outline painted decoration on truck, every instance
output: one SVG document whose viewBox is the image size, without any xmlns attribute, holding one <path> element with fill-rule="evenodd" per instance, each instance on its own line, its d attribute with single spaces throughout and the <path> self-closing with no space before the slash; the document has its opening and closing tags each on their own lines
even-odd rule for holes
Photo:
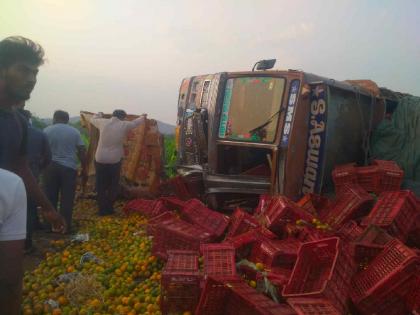
<svg viewBox="0 0 420 315">
<path fill-rule="evenodd" d="M 220 123 L 219 132 L 219 138 L 225 138 L 227 132 L 229 113 L 229 111 L 231 103 L 232 93 L 233 83 L 233 79 L 229 79 L 226 84 L 225 93 L 224 97 L 222 110 Z"/>
<path fill-rule="evenodd" d="M 310 102 L 309 124 L 308 128 L 307 147 L 302 193 L 320 193 L 322 183 L 324 152 L 326 133 L 327 112 L 326 95 L 326 89 L 324 85 L 318 85 L 313 87 L 311 91 Z"/>
<path fill-rule="evenodd" d="M 292 123 L 295 110 L 295 107 L 298 95 L 299 88 L 300 82 L 299 80 L 293 80 L 291 83 L 287 108 L 284 126 L 283 130 L 283 134 L 281 144 L 285 147 L 288 143 L 291 130 Z"/>
</svg>

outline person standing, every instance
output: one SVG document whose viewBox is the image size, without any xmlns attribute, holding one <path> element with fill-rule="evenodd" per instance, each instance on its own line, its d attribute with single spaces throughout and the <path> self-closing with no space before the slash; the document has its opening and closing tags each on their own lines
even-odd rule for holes
<svg viewBox="0 0 420 315">
<path fill-rule="evenodd" d="M 18 103 L 29 99 L 32 91 L 35 86 L 39 67 L 43 64 L 44 58 L 44 50 L 40 45 L 24 37 L 14 36 L 16 37 L 9 37 L 0 41 L 0 168 L 8 170 L 16 174 L 21 177 L 25 185 L 27 193 L 41 209 L 43 217 L 51 223 L 53 230 L 59 232 L 64 232 L 66 228 L 64 219 L 58 214 L 41 189 L 31 171 L 29 166 L 27 154 L 27 124 L 25 120 L 13 107 Z M 3 184 L 0 189 L 4 189 Z"/>
<path fill-rule="evenodd" d="M 26 236 L 26 193 L 24 184 L 20 177 L 13 173 L 0 168 L 0 182 L 1 186 L 0 193 L 0 314 L 16 315 L 20 314 L 20 308 L 23 272 L 23 252 L 24 240 Z"/>
<path fill-rule="evenodd" d="M 65 219 L 69 232 L 71 228 L 73 207 L 76 189 L 78 158 L 81 165 L 81 175 L 83 179 L 87 177 L 86 158 L 86 150 L 79 131 L 72 126 L 68 125 L 69 119 L 69 113 L 58 109 L 54 114 L 53 119 L 53 125 L 47 127 L 43 130 L 48 139 L 52 154 L 52 161 L 46 169 L 44 173 L 44 185 L 46 193 L 51 203 L 56 207 L 60 204 L 59 210 Z"/>
<path fill-rule="evenodd" d="M 19 112 L 27 119 L 28 125 L 28 138 L 27 151 L 29 166 L 34 176 L 38 183 L 42 171 L 48 166 L 52 159 L 51 152 L 48 140 L 45 134 L 40 130 L 32 126 L 31 119 L 32 116 L 30 111 L 24 109 L 24 103 L 18 107 Z M 33 249 L 32 240 L 33 232 L 37 226 L 39 227 L 40 223 L 38 219 L 37 206 L 30 196 L 28 196 L 27 205 L 27 235 L 25 243 L 25 251 L 28 252 Z"/>
<path fill-rule="evenodd" d="M 138 118 L 132 121 L 124 121 L 127 115 L 125 111 L 121 110 L 115 110 L 109 120 L 102 117 L 102 113 L 93 116 L 90 121 L 100 132 L 98 146 L 95 155 L 96 181 L 97 200 L 99 211 L 99 215 L 103 216 L 115 213 L 113 207 L 118 193 L 121 166 L 121 161 L 124 154 L 123 144 L 129 130 L 133 129 L 145 123 L 147 115 L 143 114 Z"/>
</svg>

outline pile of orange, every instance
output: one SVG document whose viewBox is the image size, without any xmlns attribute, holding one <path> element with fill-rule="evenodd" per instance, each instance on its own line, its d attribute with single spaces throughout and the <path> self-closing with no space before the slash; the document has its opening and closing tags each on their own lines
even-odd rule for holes
<svg viewBox="0 0 420 315">
<path fill-rule="evenodd" d="M 151 255 L 151 240 L 145 230 L 147 222 L 145 218 L 135 214 L 127 216 L 119 214 L 108 217 L 99 217 L 95 215 L 96 207 L 93 200 L 83 200 L 78 202 L 75 208 L 75 222 L 79 227 L 79 233 L 89 233 L 89 240 L 85 242 L 72 242 L 68 240 L 51 241 L 51 250 L 34 271 L 25 274 L 23 292 L 23 314 L 85 315 L 108 314 L 134 315 L 139 314 L 161 314 L 159 306 L 160 300 L 160 288 L 161 270 L 164 264 Z M 69 283 L 61 280 L 64 275 L 75 274 L 92 276 L 101 288 L 94 298 L 87 294 L 83 303 L 76 303 L 68 293 Z M 89 253 L 87 259 L 81 259 L 85 253 Z"/>
</svg>

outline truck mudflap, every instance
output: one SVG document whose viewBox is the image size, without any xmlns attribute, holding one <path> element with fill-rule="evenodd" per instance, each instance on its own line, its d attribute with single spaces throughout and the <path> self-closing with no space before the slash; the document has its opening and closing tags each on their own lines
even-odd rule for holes
<svg viewBox="0 0 420 315">
<path fill-rule="evenodd" d="M 205 191 L 207 194 L 216 193 L 234 193 L 257 194 L 262 194 L 270 192 L 270 182 L 268 178 L 261 178 L 253 176 L 235 175 L 211 175 L 205 174 L 203 180 L 204 178 Z"/>
</svg>

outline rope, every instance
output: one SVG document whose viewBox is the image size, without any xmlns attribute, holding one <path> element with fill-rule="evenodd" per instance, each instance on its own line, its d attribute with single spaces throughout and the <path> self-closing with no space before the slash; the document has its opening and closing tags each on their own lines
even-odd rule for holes
<svg viewBox="0 0 420 315">
<path fill-rule="evenodd" d="M 369 115 L 369 123 L 367 127 L 366 125 L 363 113 L 361 106 L 360 97 L 360 89 L 356 87 L 356 91 L 355 93 L 357 106 L 362 124 L 362 149 L 364 153 L 364 165 L 368 165 L 368 159 L 370 151 L 370 135 L 372 130 L 373 120 L 373 107 L 376 103 L 376 99 L 374 98 L 372 94 L 371 95 L 371 103 Z"/>
</svg>

